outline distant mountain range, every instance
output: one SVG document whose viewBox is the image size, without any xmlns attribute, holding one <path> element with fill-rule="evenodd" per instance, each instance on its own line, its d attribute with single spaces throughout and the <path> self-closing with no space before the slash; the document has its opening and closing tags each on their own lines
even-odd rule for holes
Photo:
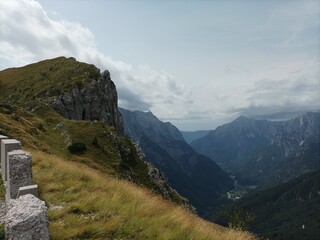
<svg viewBox="0 0 320 240">
<path fill-rule="evenodd" d="M 199 214 L 203 216 L 213 211 L 218 204 L 225 199 L 223 195 L 234 187 L 233 181 L 214 161 L 203 155 L 199 154 L 186 143 L 182 135 L 178 129 L 170 123 L 164 123 L 157 119 L 151 112 L 131 111 L 120 109 L 123 117 L 125 133 L 127 135 L 140 145 L 146 155 L 146 159 L 152 163 L 164 173 L 168 180 L 170 186 L 176 189 L 180 194 L 184 196 L 196 207 Z"/>
<path fill-rule="evenodd" d="M 275 122 L 264 120 L 256 120 L 242 116 L 229 123 L 219 127 L 215 130 L 209 132 L 207 135 L 192 142 L 191 145 L 196 151 L 209 157 L 221 166 L 224 170 L 228 171 L 238 179 L 242 184 L 255 185 L 262 187 L 272 186 L 289 180 L 311 171 L 320 170 L 320 164 L 319 143 L 320 115 L 318 112 L 309 112 L 291 120 Z"/>
</svg>

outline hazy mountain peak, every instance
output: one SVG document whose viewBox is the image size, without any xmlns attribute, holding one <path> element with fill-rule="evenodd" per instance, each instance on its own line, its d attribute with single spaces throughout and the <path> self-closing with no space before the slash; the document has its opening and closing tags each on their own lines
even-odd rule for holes
<svg viewBox="0 0 320 240">
<path fill-rule="evenodd" d="M 174 126 L 170 123 L 164 123 L 159 120 L 152 112 L 134 111 L 130 111 L 119 107 L 120 112 L 127 122 L 127 126 L 125 126 L 125 133 L 139 143 L 138 139 L 145 135 L 152 138 L 154 136 L 162 137 L 164 139 L 172 139 L 184 141 L 184 139 L 180 131 Z M 135 127 L 129 128 L 129 125 L 138 126 L 140 127 Z"/>
<path fill-rule="evenodd" d="M 246 117 L 248 116 L 241 115 L 234 120 L 235 121 L 243 121 L 251 119 L 251 118 Z"/>
</svg>

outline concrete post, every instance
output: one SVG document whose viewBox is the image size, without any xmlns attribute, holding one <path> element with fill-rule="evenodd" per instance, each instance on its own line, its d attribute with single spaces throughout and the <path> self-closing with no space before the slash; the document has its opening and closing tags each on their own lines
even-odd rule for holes
<svg viewBox="0 0 320 240">
<path fill-rule="evenodd" d="M 7 192 L 8 200 L 17 198 L 18 192 L 20 187 L 22 187 L 32 185 L 32 161 L 31 154 L 21 150 L 13 150 L 15 151 L 8 152 L 7 165 Z"/>
<path fill-rule="evenodd" d="M 1 140 L 4 139 L 8 139 L 8 137 L 3 135 L 0 135 L 0 160 L 1 160 Z M 1 161 L 0 161 L 0 162 L 1 162 Z"/>
<path fill-rule="evenodd" d="M 50 239 L 49 234 L 48 222 L 47 209 L 44 202 L 34 196 L 30 194 L 21 196 L 17 199 L 12 199 L 9 204 L 5 219 L 5 239 L 20 240 L 20 239 L 29 240 L 35 239 L 48 240 Z"/>
<path fill-rule="evenodd" d="M 1 140 L 1 167 L 2 179 L 5 181 L 7 181 L 7 153 L 11 151 L 21 149 L 21 143 L 18 141 L 14 139 L 5 139 Z"/>
</svg>

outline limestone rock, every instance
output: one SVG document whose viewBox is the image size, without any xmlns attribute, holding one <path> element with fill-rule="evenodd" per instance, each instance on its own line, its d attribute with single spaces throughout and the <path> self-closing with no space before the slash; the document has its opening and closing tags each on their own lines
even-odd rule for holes
<svg viewBox="0 0 320 240">
<path fill-rule="evenodd" d="M 118 109 L 117 103 L 118 99 L 115 85 L 111 80 L 109 71 L 105 70 L 101 75 L 99 79 L 93 79 L 91 83 L 86 87 L 82 87 L 75 85 L 71 91 L 67 93 L 62 92 L 60 95 L 54 98 L 53 107 L 57 112 L 66 118 L 77 120 L 97 120 L 115 127 L 118 132 L 124 134 L 122 117 Z"/>
<path fill-rule="evenodd" d="M 10 200 L 7 213 L 5 219 L 5 229 L 6 239 L 11 240 L 41 240 L 45 240 L 50 239 L 49 237 L 48 222 L 47 209 L 44 202 L 34 196 L 30 194 L 21 196 L 20 198 L 14 200 Z"/>
</svg>

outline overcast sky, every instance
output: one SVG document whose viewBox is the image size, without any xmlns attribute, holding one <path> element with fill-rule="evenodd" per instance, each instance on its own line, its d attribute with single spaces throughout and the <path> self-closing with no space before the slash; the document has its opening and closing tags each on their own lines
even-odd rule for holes
<svg viewBox="0 0 320 240">
<path fill-rule="evenodd" d="M 0 0 L 0 70 L 10 67 L 20 66 L 45 59 L 60 56 L 74 57 L 78 60 L 94 64 L 102 70 L 109 69 L 113 80 L 117 86 L 120 106 L 132 110 L 151 111 L 163 121 L 169 121 L 182 130 L 212 129 L 241 115 L 250 117 L 274 120 L 291 118 L 302 112 L 320 110 L 320 0 L 314 0 L 274 0 L 257 1 L 251 0 L 223 1 L 189 1 L 167 0 L 163 1 L 133 0 L 124 1 L 82 0 Z"/>
</svg>

